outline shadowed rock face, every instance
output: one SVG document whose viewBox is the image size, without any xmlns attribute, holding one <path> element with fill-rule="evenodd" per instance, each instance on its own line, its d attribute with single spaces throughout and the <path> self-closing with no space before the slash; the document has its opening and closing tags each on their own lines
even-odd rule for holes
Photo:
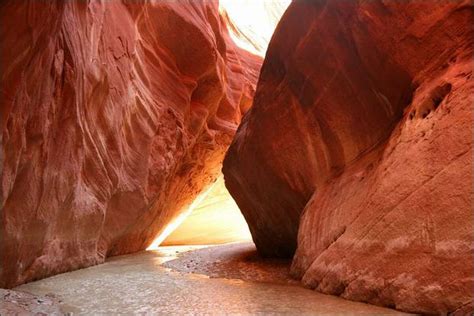
<svg viewBox="0 0 474 316">
<path fill-rule="evenodd" d="M 300 1 L 292 3 L 281 21 L 270 43 L 251 110 L 247 113 L 226 156 L 223 169 L 227 187 L 245 216 L 259 252 L 271 256 L 292 256 L 296 249 L 291 273 L 302 280 L 304 284 L 321 292 L 415 312 L 436 313 L 472 311 L 473 265 L 473 218 L 470 199 L 472 184 L 472 110 L 474 87 L 472 78 L 473 30 L 472 4 L 467 1 Z"/>
<path fill-rule="evenodd" d="M 100 263 L 107 256 L 143 250 L 185 206 L 217 176 L 224 153 L 231 140 L 243 112 L 251 102 L 261 60 L 235 47 L 229 38 L 225 24 L 219 15 L 217 2 L 205 1 L 132 1 L 124 4 L 118 1 L 89 1 L 46 2 L 40 1 L 5 1 L 1 3 L 2 97 L 1 113 L 2 133 L 2 162 L 0 244 L 0 287 L 7 287 L 56 273 Z"/>
</svg>

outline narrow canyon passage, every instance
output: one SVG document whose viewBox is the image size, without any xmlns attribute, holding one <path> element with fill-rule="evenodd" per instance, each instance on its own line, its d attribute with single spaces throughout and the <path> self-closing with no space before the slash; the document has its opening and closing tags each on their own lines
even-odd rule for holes
<svg viewBox="0 0 474 316">
<path fill-rule="evenodd" d="M 473 128 L 474 124 L 474 4 L 471 0 L 128 0 L 4 0 L 0 2 L 0 75 L 1 79 L 0 100 L 0 315 L 193 314 L 377 315 L 414 314 L 461 316 L 474 314 Z"/>
</svg>

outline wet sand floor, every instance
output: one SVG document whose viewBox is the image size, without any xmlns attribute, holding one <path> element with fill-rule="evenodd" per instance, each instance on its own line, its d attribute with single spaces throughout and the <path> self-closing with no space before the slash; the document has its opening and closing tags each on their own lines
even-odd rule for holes
<svg viewBox="0 0 474 316">
<path fill-rule="evenodd" d="M 134 313 L 157 314 L 288 314 L 295 315 L 300 314 L 313 315 L 327 314 L 346 315 L 350 314 L 383 315 L 401 314 L 396 311 L 366 304 L 348 301 L 337 297 L 323 295 L 294 284 L 268 283 L 268 278 L 257 282 L 246 280 L 219 278 L 222 271 L 209 277 L 201 274 L 195 274 L 179 269 L 179 266 L 188 267 L 186 263 L 180 265 L 179 259 L 172 261 L 178 253 L 183 253 L 197 247 L 164 247 L 157 250 L 124 256 L 114 257 L 101 265 L 58 275 L 17 287 L 16 290 L 27 291 L 38 295 L 53 294 L 61 300 L 62 311 L 77 314 L 130 314 Z M 228 258 L 231 252 L 227 246 L 217 246 L 214 251 L 210 248 L 194 251 L 198 254 L 194 257 L 190 251 L 181 256 L 188 261 L 195 257 L 201 260 L 206 252 L 213 251 L 214 255 L 208 259 L 220 262 L 227 260 L 218 257 Z M 200 273 L 210 269 L 213 263 L 207 262 L 195 271 Z M 228 245 L 236 248 L 238 252 L 247 251 L 249 245 Z M 171 267 L 176 264 L 178 271 L 170 270 L 162 265 L 168 261 Z M 281 273 L 281 266 L 277 264 L 276 273 Z M 235 269 L 236 265 L 230 265 L 230 269 Z"/>
</svg>

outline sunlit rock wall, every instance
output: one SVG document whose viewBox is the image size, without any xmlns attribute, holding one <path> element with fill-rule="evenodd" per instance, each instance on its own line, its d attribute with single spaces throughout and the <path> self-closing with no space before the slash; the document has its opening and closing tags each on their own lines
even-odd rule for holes
<svg viewBox="0 0 474 316">
<path fill-rule="evenodd" d="M 217 2 L 205 1 L 3 1 L 0 5 L 2 25 L 1 30 L 1 148 L 0 287 L 8 287 L 53 274 L 99 263 L 107 256 L 132 252 L 145 249 L 173 218 L 218 176 L 223 156 L 243 113 L 251 103 L 261 60 L 235 46 L 227 33 L 225 21 L 219 15 Z"/>
<path fill-rule="evenodd" d="M 172 222 L 167 228 L 154 242 L 150 248 L 153 249 L 159 245 L 194 244 L 210 244 L 241 241 L 246 241 L 250 239 L 248 227 L 238 207 L 230 196 L 222 179 L 216 182 L 211 190 L 198 197 L 187 211 L 190 215 L 181 217 Z M 219 10 L 228 28 L 230 36 L 238 46 L 257 55 L 264 56 L 269 42 L 276 26 L 291 0 L 256 1 L 252 0 L 219 0 Z M 249 101 L 247 108 L 242 107 L 240 111 L 245 112 L 251 104 Z"/>
<path fill-rule="evenodd" d="M 190 214 L 184 220 L 164 241 L 161 245 L 188 245 L 193 244 L 198 245 L 217 244 L 242 241 L 251 241 L 251 236 L 247 224 L 234 200 L 232 198 L 225 187 L 222 176 L 213 185 L 199 203 L 198 203 L 190 210 Z"/>
<path fill-rule="evenodd" d="M 247 50 L 263 57 L 267 51 L 268 44 L 281 17 L 292 0 L 237 0 L 219 0 L 219 9 L 229 29 L 229 34 L 236 44 Z"/>
<path fill-rule="evenodd" d="M 273 256 L 294 256 L 292 274 L 309 287 L 324 293 L 420 313 L 473 313 L 473 285 L 472 141 L 473 79 L 473 9 L 471 1 L 295 1 L 286 11 L 271 41 L 261 73 L 253 106 L 245 116 L 224 161 L 225 184 L 245 216 L 259 251 L 263 254 Z"/>
</svg>

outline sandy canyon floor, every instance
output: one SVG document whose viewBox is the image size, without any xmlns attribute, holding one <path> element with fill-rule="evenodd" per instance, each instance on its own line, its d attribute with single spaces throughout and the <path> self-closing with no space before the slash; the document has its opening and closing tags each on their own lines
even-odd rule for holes
<svg viewBox="0 0 474 316">
<path fill-rule="evenodd" d="M 337 297 L 323 295 L 304 288 L 288 277 L 289 262 L 281 260 L 265 260 L 258 257 L 253 243 L 238 243 L 207 247 L 194 246 L 190 247 L 161 247 L 157 250 L 130 255 L 114 257 L 101 265 L 58 275 L 19 286 L 15 290 L 28 292 L 36 295 L 35 307 L 23 303 L 24 310 L 41 311 L 41 304 L 49 312 L 56 311 L 51 305 L 58 304 L 62 313 L 83 314 L 127 314 L 134 313 L 157 314 L 316 314 L 341 314 L 388 315 L 403 314 L 396 311 L 366 304 L 348 301 Z"/>
</svg>

